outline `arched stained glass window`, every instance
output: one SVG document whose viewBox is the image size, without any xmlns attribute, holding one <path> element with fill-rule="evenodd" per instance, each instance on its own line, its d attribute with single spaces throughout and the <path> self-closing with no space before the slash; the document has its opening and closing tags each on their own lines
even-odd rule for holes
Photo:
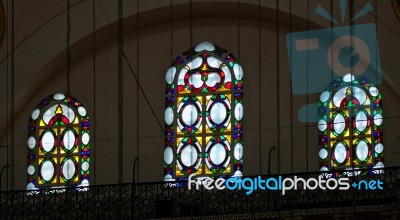
<svg viewBox="0 0 400 220">
<path fill-rule="evenodd" d="M 166 73 L 165 108 L 165 120 L 166 130 L 164 156 L 164 180 L 182 179 L 194 173 L 200 176 L 215 176 L 242 175 L 243 155 L 243 69 L 231 53 L 208 42 L 204 42 L 177 57 L 175 61 Z"/>
<path fill-rule="evenodd" d="M 68 185 L 73 186 L 88 186 L 89 184 L 90 146 L 89 142 L 90 138 L 90 121 L 86 110 L 82 104 L 77 99 L 61 93 L 57 93 L 42 100 L 32 113 L 29 121 L 28 142 L 28 166 L 27 170 L 28 176 L 27 190 L 38 189 L 45 187 L 60 187 Z"/>
<path fill-rule="evenodd" d="M 382 96 L 377 87 L 364 77 L 355 77 L 350 74 L 348 74 L 343 77 L 334 80 L 328 88 L 321 94 L 319 102 L 319 115 L 320 119 L 318 123 L 320 150 L 319 148 L 320 168 L 321 171 L 340 169 L 369 168 L 383 168 L 383 142 L 382 125 L 383 121 L 382 104 Z"/>
</svg>

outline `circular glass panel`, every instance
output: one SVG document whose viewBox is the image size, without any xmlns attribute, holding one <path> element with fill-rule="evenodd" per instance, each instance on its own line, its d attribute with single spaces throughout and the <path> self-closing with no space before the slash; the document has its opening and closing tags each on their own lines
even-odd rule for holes
<svg viewBox="0 0 400 220">
<path fill-rule="evenodd" d="M 375 152 L 379 154 L 383 152 L 384 148 L 383 144 L 379 143 L 375 146 Z"/>
<path fill-rule="evenodd" d="M 88 133 L 84 133 L 82 136 L 82 142 L 85 146 L 86 145 L 89 143 L 90 139 L 90 135 Z"/>
<path fill-rule="evenodd" d="M 350 82 L 354 80 L 356 78 L 351 74 L 350 73 L 346 74 L 343 78 L 343 81 L 346 82 Z"/>
<path fill-rule="evenodd" d="M 188 145 L 184 147 L 181 153 L 181 160 L 183 164 L 187 167 L 193 166 L 195 162 L 196 162 L 198 154 L 197 153 L 196 148 L 192 145 Z"/>
<path fill-rule="evenodd" d="M 326 159 L 328 155 L 328 153 L 326 149 L 320 149 L 319 153 L 319 157 L 322 159 Z"/>
<path fill-rule="evenodd" d="M 63 143 L 64 147 L 68 150 L 71 150 L 75 145 L 76 138 L 74 133 L 70 130 L 68 130 L 64 135 L 63 139 Z"/>
<path fill-rule="evenodd" d="M 82 170 L 86 172 L 89 168 L 90 165 L 89 164 L 86 160 L 85 162 L 83 162 L 81 166 Z"/>
<path fill-rule="evenodd" d="M 323 102 L 329 101 L 328 100 L 330 96 L 330 93 L 327 91 L 323 91 L 325 92 L 321 93 L 320 97 L 320 101 Z"/>
<path fill-rule="evenodd" d="M 166 149 L 165 147 L 164 154 L 164 160 L 166 164 L 171 164 L 173 161 L 173 151 L 171 147 L 167 147 Z"/>
<path fill-rule="evenodd" d="M 31 116 L 33 120 L 36 120 L 38 117 L 40 113 L 40 110 L 39 109 L 35 109 L 32 113 Z"/>
<path fill-rule="evenodd" d="M 33 175 L 35 171 L 35 167 L 31 165 L 29 165 L 27 169 L 27 171 L 29 175 Z"/>
<path fill-rule="evenodd" d="M 361 132 L 365 130 L 368 124 L 367 122 L 368 122 L 367 116 L 364 111 L 360 111 L 357 115 L 355 120 L 356 120 L 355 122 L 357 130 Z"/>
<path fill-rule="evenodd" d="M 362 161 L 366 160 L 368 156 L 368 151 L 369 151 L 367 143 L 364 141 L 360 141 L 357 146 L 356 149 L 356 154 L 358 159 Z"/>
<path fill-rule="evenodd" d="M 174 112 L 172 108 L 171 107 L 167 107 L 165 110 L 165 114 L 164 115 L 165 119 L 165 123 L 168 125 L 171 125 L 173 121 L 174 117 Z"/>
<path fill-rule="evenodd" d="M 192 126 L 196 121 L 198 116 L 198 112 L 196 108 L 193 104 L 189 104 L 185 106 L 182 112 L 182 119 L 185 124 L 185 125 Z"/>
<path fill-rule="evenodd" d="M 379 126 L 382 125 L 383 121 L 383 118 L 381 114 L 378 114 L 374 116 L 374 121 L 375 125 Z"/>
<path fill-rule="evenodd" d="M 175 67 L 171 67 L 167 70 L 165 78 L 167 83 L 170 84 L 172 84 L 173 83 L 176 72 L 176 68 Z"/>
<path fill-rule="evenodd" d="M 242 67 L 238 64 L 235 64 L 233 67 L 235 77 L 237 80 L 241 80 L 243 77 L 243 71 Z"/>
<path fill-rule="evenodd" d="M 342 114 L 337 114 L 335 118 L 334 119 L 334 126 L 333 126 L 335 131 L 339 134 L 342 134 L 345 128 L 345 119 Z"/>
<path fill-rule="evenodd" d="M 235 119 L 239 121 L 243 118 L 243 105 L 240 103 L 238 103 L 235 107 L 235 113 L 234 111 L 235 117 Z"/>
<path fill-rule="evenodd" d="M 31 150 L 32 149 L 35 147 L 36 143 L 36 139 L 35 138 L 31 136 L 31 137 L 28 138 L 28 146 Z"/>
<path fill-rule="evenodd" d="M 68 180 L 72 179 L 75 173 L 75 165 L 72 159 L 67 159 L 63 164 L 62 166 L 63 176 Z"/>
<path fill-rule="evenodd" d="M 234 157 L 237 161 L 238 160 L 242 159 L 243 153 L 243 145 L 241 143 L 237 143 L 235 146 L 234 151 Z"/>
<path fill-rule="evenodd" d="M 318 129 L 323 132 L 324 131 L 326 130 L 327 126 L 327 124 L 325 120 L 321 119 L 318 123 Z"/>
<path fill-rule="evenodd" d="M 65 95 L 61 93 L 57 93 L 52 97 L 56 100 L 63 100 L 65 97 Z"/>
<path fill-rule="evenodd" d="M 210 151 L 210 158 L 213 164 L 214 163 L 216 165 L 220 165 L 225 159 L 226 155 L 226 151 L 223 145 L 218 143 L 213 146 Z"/>
<path fill-rule="evenodd" d="M 43 149 L 47 152 L 49 152 L 53 149 L 55 142 L 55 138 L 51 132 L 50 131 L 46 131 L 41 140 Z"/>
<path fill-rule="evenodd" d="M 341 143 L 337 144 L 334 150 L 334 156 L 336 160 L 338 163 L 342 163 L 346 160 L 347 156 L 347 151 L 345 146 Z"/>
<path fill-rule="evenodd" d="M 371 96 L 375 97 L 379 94 L 379 90 L 375 87 L 371 87 L 370 86 L 369 91 L 371 95 Z"/>
<path fill-rule="evenodd" d="M 47 160 L 41 165 L 40 172 L 43 180 L 47 182 L 51 180 L 53 178 L 55 170 L 53 163 L 51 161 Z"/>
<path fill-rule="evenodd" d="M 81 116 L 86 116 L 87 112 L 85 108 L 81 106 L 79 107 L 78 108 L 78 112 L 80 115 Z"/>
<path fill-rule="evenodd" d="M 219 103 L 215 103 L 212 107 L 210 111 L 210 113 L 211 119 L 214 123 L 219 124 L 223 123 L 227 115 L 227 110 L 224 105 L 225 104 Z"/>
</svg>

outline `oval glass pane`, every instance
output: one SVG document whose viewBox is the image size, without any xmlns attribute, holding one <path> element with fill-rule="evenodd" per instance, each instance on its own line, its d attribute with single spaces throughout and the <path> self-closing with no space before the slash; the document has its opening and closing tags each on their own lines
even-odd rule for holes
<svg viewBox="0 0 400 220">
<path fill-rule="evenodd" d="M 235 113 L 234 111 L 235 117 L 235 119 L 239 121 L 243 118 L 243 110 L 244 112 L 243 105 L 240 103 L 238 103 L 235 107 Z"/>
<path fill-rule="evenodd" d="M 203 84 L 202 78 L 201 74 L 197 73 L 193 74 L 192 75 L 189 79 L 189 83 L 195 87 L 196 88 L 200 88 Z"/>
<path fill-rule="evenodd" d="M 360 141 L 357 146 L 356 149 L 356 154 L 358 159 L 362 161 L 366 160 L 368 156 L 368 146 L 366 142 L 364 141 Z"/>
<path fill-rule="evenodd" d="M 213 87 L 218 83 L 222 80 L 221 79 L 219 75 L 220 74 L 214 73 L 209 73 L 208 76 L 207 81 L 205 82 L 207 86 L 212 87 Z"/>
<path fill-rule="evenodd" d="M 56 100 L 63 100 L 65 97 L 65 95 L 61 93 L 57 93 L 52 97 Z"/>
<path fill-rule="evenodd" d="M 223 66 L 222 68 L 221 66 L 221 70 L 224 72 L 225 76 L 225 83 L 230 82 L 232 81 L 231 72 L 227 66 Z"/>
<path fill-rule="evenodd" d="M 195 164 L 198 155 L 196 150 L 194 146 L 192 145 L 188 145 L 184 147 L 181 153 L 181 160 L 183 164 L 187 167 L 189 167 Z"/>
<path fill-rule="evenodd" d="M 219 124 L 223 123 L 227 115 L 227 110 L 223 104 L 221 103 L 215 103 L 212 107 L 210 111 L 210 113 L 211 119 L 214 123 Z"/>
<path fill-rule="evenodd" d="M 382 125 L 383 121 L 383 118 L 381 114 L 378 114 L 374 116 L 374 121 L 375 125 L 379 126 Z"/>
<path fill-rule="evenodd" d="M 167 107 L 165 110 L 164 119 L 165 117 L 165 122 L 167 125 L 171 125 L 173 121 L 174 117 L 174 112 L 172 108 L 171 107 Z"/>
<path fill-rule="evenodd" d="M 190 69 L 195 69 L 201 66 L 201 65 L 203 61 L 202 57 L 197 57 L 187 64 L 187 65 L 189 68 Z"/>
<path fill-rule="evenodd" d="M 350 73 L 346 74 L 343 78 L 343 81 L 346 82 L 351 82 L 356 78 L 351 74 Z"/>
<path fill-rule="evenodd" d="M 208 57 L 207 60 L 208 65 L 211 67 L 215 68 L 219 68 L 222 63 L 222 61 L 220 61 L 220 60 L 213 57 Z"/>
<path fill-rule="evenodd" d="M 195 47 L 195 51 L 198 52 L 205 50 L 208 51 L 213 51 L 215 50 L 215 46 L 211 43 L 207 42 L 204 42 L 199 44 Z"/>
<path fill-rule="evenodd" d="M 235 77 L 237 80 L 241 80 L 243 77 L 243 71 L 242 67 L 238 64 L 235 64 L 233 67 Z"/>
<path fill-rule="evenodd" d="M 27 169 L 27 171 L 29 175 L 33 175 L 35 171 L 35 167 L 31 165 L 29 165 Z"/>
<path fill-rule="evenodd" d="M 361 132 L 365 130 L 368 124 L 367 121 L 367 116 L 364 111 L 360 111 L 357 115 L 356 117 L 356 121 L 355 122 L 357 130 Z"/>
<path fill-rule="evenodd" d="M 226 153 L 225 149 L 223 145 L 218 143 L 211 148 L 210 153 L 210 158 L 212 162 L 216 165 L 220 165 L 225 159 L 226 155 Z"/>
<path fill-rule="evenodd" d="M 70 180 L 74 177 L 75 171 L 76 170 L 75 165 L 73 161 L 74 160 L 68 159 L 67 159 L 62 166 L 62 169 L 64 177 L 68 180 Z"/>
<path fill-rule="evenodd" d="M 319 153 L 319 157 L 322 159 L 326 159 L 328 155 L 328 153 L 326 149 L 320 149 Z"/>
<path fill-rule="evenodd" d="M 369 94 L 370 92 L 371 96 L 375 97 L 378 96 L 379 92 L 379 90 L 375 87 L 370 87 L 369 90 Z"/>
<path fill-rule="evenodd" d="M 40 113 L 40 110 L 39 109 L 35 109 L 32 113 L 31 116 L 33 120 L 36 120 L 38 117 Z"/>
<path fill-rule="evenodd" d="M 342 163 L 346 160 L 347 156 L 347 151 L 345 146 L 341 143 L 337 144 L 334 150 L 334 156 L 336 160 L 338 163 Z"/>
<path fill-rule="evenodd" d="M 318 129 L 323 132 L 324 131 L 326 130 L 327 126 L 327 124 L 325 120 L 321 119 L 318 123 Z"/>
<path fill-rule="evenodd" d="M 241 143 L 237 143 L 235 146 L 234 151 L 234 158 L 237 160 L 241 160 L 243 155 L 243 145 Z"/>
<path fill-rule="evenodd" d="M 42 175 L 43 180 L 47 182 L 51 180 L 53 178 L 55 169 L 52 162 L 50 161 L 45 161 L 42 165 L 40 169 L 41 177 Z"/>
<path fill-rule="evenodd" d="M 167 147 L 166 149 L 165 147 L 164 154 L 164 160 L 166 164 L 171 164 L 173 161 L 173 151 L 171 147 Z"/>
<path fill-rule="evenodd" d="M 81 106 L 78 108 L 78 112 L 80 116 L 86 116 L 87 112 L 85 108 Z"/>
<path fill-rule="evenodd" d="M 86 161 L 84 162 L 83 162 L 81 166 L 82 170 L 86 172 L 87 171 L 89 170 L 89 166 L 90 166 L 88 162 Z"/>
<path fill-rule="evenodd" d="M 193 104 L 189 104 L 185 106 L 182 112 L 182 119 L 185 124 L 186 125 L 191 126 L 195 123 L 198 116 L 198 112 L 196 108 Z"/>
<path fill-rule="evenodd" d="M 64 146 L 67 150 L 71 150 L 74 147 L 76 138 L 75 134 L 70 130 L 69 130 L 64 134 L 63 141 Z"/>
<path fill-rule="evenodd" d="M 82 142 L 85 146 L 86 145 L 89 143 L 90 139 L 90 135 L 88 133 L 84 133 L 82 136 Z"/>
<path fill-rule="evenodd" d="M 345 120 L 342 114 L 337 114 L 335 118 L 334 119 L 334 129 L 338 134 L 342 134 L 345 128 Z"/>
<path fill-rule="evenodd" d="M 46 131 L 41 140 L 43 148 L 46 152 L 50 152 L 53 148 L 55 143 L 55 138 L 51 132 L 47 131 Z"/>
<path fill-rule="evenodd" d="M 359 88 L 360 87 L 352 87 L 353 91 L 352 89 L 353 96 L 360 102 L 360 105 L 362 105 L 365 103 L 367 96 L 366 98 L 366 94 L 364 90 Z"/>
<path fill-rule="evenodd" d="M 379 154 L 383 152 L 384 148 L 383 144 L 379 143 L 375 146 L 375 152 Z"/>
<path fill-rule="evenodd" d="M 320 100 L 321 102 L 325 102 L 328 101 L 329 97 L 330 97 L 330 93 L 328 91 L 324 91 L 320 96 Z"/>
<path fill-rule="evenodd" d="M 32 149 L 35 147 L 36 143 L 36 139 L 35 138 L 31 136 L 31 137 L 28 138 L 28 142 L 27 143 L 29 148 Z"/>
<path fill-rule="evenodd" d="M 175 67 L 171 67 L 167 70 L 165 78 L 167 83 L 170 84 L 172 84 L 174 82 L 174 78 L 176 73 L 176 69 Z"/>
</svg>

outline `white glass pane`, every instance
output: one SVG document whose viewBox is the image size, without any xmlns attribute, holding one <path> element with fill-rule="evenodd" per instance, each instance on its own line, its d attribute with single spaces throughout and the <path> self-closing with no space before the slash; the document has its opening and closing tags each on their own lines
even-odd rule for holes
<svg viewBox="0 0 400 220">
<path fill-rule="evenodd" d="M 334 150 L 334 156 L 336 160 L 340 163 L 343 163 L 346 159 L 347 155 L 347 151 L 345 147 L 342 143 L 338 143 L 340 144 L 337 144 Z"/>
<path fill-rule="evenodd" d="M 220 165 L 224 160 L 226 156 L 226 152 L 224 146 L 218 143 L 219 144 L 214 145 L 211 149 L 210 154 L 211 161 L 216 165 Z"/>
<path fill-rule="evenodd" d="M 164 160 L 166 164 L 171 164 L 173 161 L 173 151 L 171 147 L 167 147 L 166 149 L 165 147 L 164 154 Z"/>
<path fill-rule="evenodd" d="M 366 99 L 366 94 L 364 90 L 359 88 L 360 87 L 352 87 L 353 91 L 352 90 L 352 94 L 360 103 L 362 105 L 365 103 Z"/>
<path fill-rule="evenodd" d="M 198 114 L 198 112 L 196 108 L 193 104 L 190 104 L 185 106 L 182 112 L 182 119 L 185 124 L 189 126 L 193 125 L 196 121 Z"/>
<path fill-rule="evenodd" d="M 185 85 L 185 83 L 184 79 L 185 75 L 188 71 L 188 69 L 186 68 L 182 68 L 180 72 L 179 73 L 178 78 L 178 82 L 177 80 L 178 85 Z"/>
<path fill-rule="evenodd" d="M 64 135 L 63 139 L 63 143 L 65 147 L 67 150 L 71 150 L 74 147 L 75 143 L 75 134 L 70 130 L 68 130 Z"/>
<path fill-rule="evenodd" d="M 320 97 L 320 101 L 322 102 L 326 102 L 329 98 L 330 97 L 330 93 L 327 91 L 326 91 L 322 93 Z"/>
<path fill-rule="evenodd" d="M 174 180 L 170 174 L 166 174 L 168 175 L 165 175 L 164 180 L 165 181 L 174 181 Z"/>
<path fill-rule="evenodd" d="M 83 179 L 85 180 L 83 180 L 82 179 L 81 186 L 89 186 L 89 181 L 87 179 Z"/>
<path fill-rule="evenodd" d="M 217 124 L 221 124 L 225 119 L 227 115 L 227 110 L 223 104 L 221 103 L 218 103 L 214 104 L 210 111 L 211 120 L 215 123 Z"/>
<path fill-rule="evenodd" d="M 84 133 L 82 136 L 82 142 L 85 146 L 86 145 L 89 143 L 90 139 L 90 135 L 88 133 Z"/>
<path fill-rule="evenodd" d="M 29 183 L 28 185 L 27 183 L 27 190 L 35 190 L 36 189 L 33 183 Z"/>
<path fill-rule="evenodd" d="M 54 146 L 55 140 L 55 138 L 51 132 L 47 131 L 46 131 L 42 138 L 42 145 L 45 151 L 48 152 L 52 150 Z"/>
<path fill-rule="evenodd" d="M 329 171 L 327 167 L 322 167 L 321 166 L 320 171 Z"/>
<path fill-rule="evenodd" d="M 364 161 L 368 156 L 368 146 L 364 141 L 360 141 L 357 146 L 356 149 L 356 154 L 359 160 Z"/>
<path fill-rule="evenodd" d="M 36 120 L 38 117 L 40 113 L 40 110 L 39 109 L 35 109 L 32 113 L 31 116 L 33 120 Z"/>
<path fill-rule="evenodd" d="M 75 114 L 73 110 L 71 108 L 64 105 L 61 105 L 63 110 L 63 115 L 67 117 L 70 123 L 72 123 L 75 118 Z"/>
<path fill-rule="evenodd" d="M 196 88 L 200 88 L 203 84 L 202 78 L 201 74 L 197 73 L 193 74 L 192 75 L 189 79 L 189 83 L 195 87 Z"/>
<path fill-rule="evenodd" d="M 375 148 L 375 152 L 377 152 L 379 154 L 383 152 L 384 148 L 384 146 L 380 143 L 376 145 Z"/>
<path fill-rule="evenodd" d="M 81 106 L 81 107 L 78 108 L 78 112 L 80 116 L 86 116 L 87 112 L 85 108 Z"/>
<path fill-rule="evenodd" d="M 44 122 L 46 123 L 44 124 L 48 124 L 52 117 L 55 116 L 55 112 L 57 105 L 55 105 L 51 107 L 43 114 L 43 118 L 42 116 Z"/>
<path fill-rule="evenodd" d="M 320 131 L 325 131 L 327 127 L 327 124 L 325 120 L 321 119 L 318 123 L 318 127 Z"/>
<path fill-rule="evenodd" d="M 223 66 L 221 69 L 225 74 L 225 83 L 230 82 L 232 81 L 231 76 L 231 72 L 227 66 Z"/>
<path fill-rule="evenodd" d="M 167 107 L 165 110 L 164 119 L 165 117 L 165 122 L 167 125 L 171 125 L 173 121 L 174 117 L 174 112 L 172 108 L 171 107 Z"/>
<path fill-rule="evenodd" d="M 370 86 L 369 91 L 371 95 L 371 96 L 375 97 L 379 94 L 379 90 L 375 87 L 371 87 Z"/>
<path fill-rule="evenodd" d="M 374 121 L 375 125 L 379 126 L 382 125 L 383 121 L 383 118 L 381 114 L 378 114 L 374 116 Z"/>
<path fill-rule="evenodd" d="M 69 180 L 74 176 L 75 172 L 75 166 L 74 162 L 70 159 L 67 159 L 64 163 L 62 167 L 63 172 L 64 176 L 67 180 Z"/>
<path fill-rule="evenodd" d="M 222 63 L 222 61 L 220 61 L 220 60 L 213 57 L 208 57 L 207 60 L 208 65 L 211 67 L 215 68 L 219 68 Z"/>
<path fill-rule="evenodd" d="M 190 69 L 195 69 L 201 66 L 201 65 L 203 61 L 202 57 L 198 57 L 196 58 L 187 64 L 187 65 L 189 68 Z"/>
<path fill-rule="evenodd" d="M 326 159 L 328 155 L 328 153 L 326 149 L 320 149 L 319 153 L 319 157 L 322 159 Z"/>
<path fill-rule="evenodd" d="M 384 164 L 382 162 L 378 162 L 374 168 L 384 168 Z"/>
<path fill-rule="evenodd" d="M 209 73 L 208 78 L 206 82 L 207 86 L 212 87 L 214 86 L 221 81 L 221 79 L 219 75 L 220 74 L 214 73 Z"/>
<path fill-rule="evenodd" d="M 235 64 L 233 67 L 234 72 L 235 76 L 235 77 L 237 80 L 241 80 L 243 77 L 243 72 L 242 68 L 239 64 Z"/>
<path fill-rule="evenodd" d="M 175 67 L 171 67 L 167 70 L 165 78 L 167 83 L 170 84 L 172 84 L 174 82 L 174 78 L 176 73 L 176 69 Z"/>
<path fill-rule="evenodd" d="M 29 175 L 33 175 L 35 171 L 35 167 L 31 165 L 29 165 L 27 169 L 27 171 Z"/>
<path fill-rule="evenodd" d="M 82 163 L 81 167 L 83 171 L 87 171 L 88 170 L 90 165 L 89 164 L 89 163 L 85 161 L 85 162 Z"/>
<path fill-rule="evenodd" d="M 235 146 L 234 151 L 234 157 L 237 161 L 238 160 L 242 159 L 243 153 L 243 145 L 241 143 L 237 143 Z"/>
<path fill-rule="evenodd" d="M 343 78 L 343 81 L 346 82 L 351 82 L 356 78 L 351 74 L 350 73 L 346 74 Z"/>
<path fill-rule="evenodd" d="M 48 161 L 45 161 L 42 165 L 40 170 L 42 178 L 46 181 L 50 181 L 52 178 L 54 174 L 54 172 L 55 170 L 53 165 L 52 162 Z"/>
<path fill-rule="evenodd" d="M 197 159 L 197 152 L 194 146 L 190 145 L 186 145 L 188 146 L 185 146 L 181 153 L 181 160 L 184 165 L 188 167 L 193 166 Z"/>
<path fill-rule="evenodd" d="M 367 120 L 368 120 L 366 115 L 365 112 L 361 111 L 357 114 L 356 119 L 356 128 L 360 131 L 364 131 L 364 130 L 367 126 Z"/>
<path fill-rule="evenodd" d="M 333 103 L 336 107 L 340 107 L 340 105 L 342 101 L 346 96 L 346 91 L 348 87 L 345 87 L 336 92 L 334 96 L 333 97 Z"/>
<path fill-rule="evenodd" d="M 204 42 L 199 44 L 195 47 L 195 51 L 198 52 L 205 50 L 210 51 L 211 51 L 215 50 L 215 46 L 212 44 L 208 42 Z"/>
<path fill-rule="evenodd" d="M 52 97 L 56 100 L 63 100 L 65 97 L 65 95 L 61 93 L 58 93 L 56 94 Z"/>
<path fill-rule="evenodd" d="M 32 149 L 35 147 L 36 143 L 36 139 L 35 138 L 31 136 L 32 137 L 29 137 L 28 142 L 28 146 L 31 150 Z"/>
<path fill-rule="evenodd" d="M 339 134 L 343 133 L 343 132 L 345 128 L 345 120 L 343 116 L 344 115 L 339 114 L 338 113 L 334 119 L 334 130 Z"/>
<path fill-rule="evenodd" d="M 235 107 L 235 113 L 234 111 L 235 117 L 235 119 L 239 121 L 243 118 L 243 110 L 244 112 L 243 105 L 240 103 L 238 103 Z"/>
</svg>

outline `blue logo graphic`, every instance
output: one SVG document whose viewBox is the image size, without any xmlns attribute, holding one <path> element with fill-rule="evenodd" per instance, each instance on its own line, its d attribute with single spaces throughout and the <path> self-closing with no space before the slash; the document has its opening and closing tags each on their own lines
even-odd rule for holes
<svg viewBox="0 0 400 220">
<path fill-rule="evenodd" d="M 321 93 L 333 80 L 346 74 L 351 73 L 356 76 L 362 75 L 366 77 L 377 86 L 382 83 L 378 43 L 377 42 L 376 27 L 374 23 L 366 23 L 368 24 L 350 25 L 309 31 L 290 33 L 286 37 L 292 84 L 292 90 L 294 95 L 301 95 L 317 93 Z M 313 122 L 317 121 L 316 112 L 316 104 L 310 104 L 302 107 L 299 112 L 299 120 L 304 122 L 308 121 Z M 371 3 L 367 3 L 349 22 L 349 23 L 365 15 L 373 10 Z M 323 7 L 318 6 L 315 11 L 318 14 L 336 24 L 338 23 Z M 347 0 L 340 0 L 342 24 L 343 24 L 347 6 Z M 311 110 L 311 114 L 306 109 Z"/>
</svg>

